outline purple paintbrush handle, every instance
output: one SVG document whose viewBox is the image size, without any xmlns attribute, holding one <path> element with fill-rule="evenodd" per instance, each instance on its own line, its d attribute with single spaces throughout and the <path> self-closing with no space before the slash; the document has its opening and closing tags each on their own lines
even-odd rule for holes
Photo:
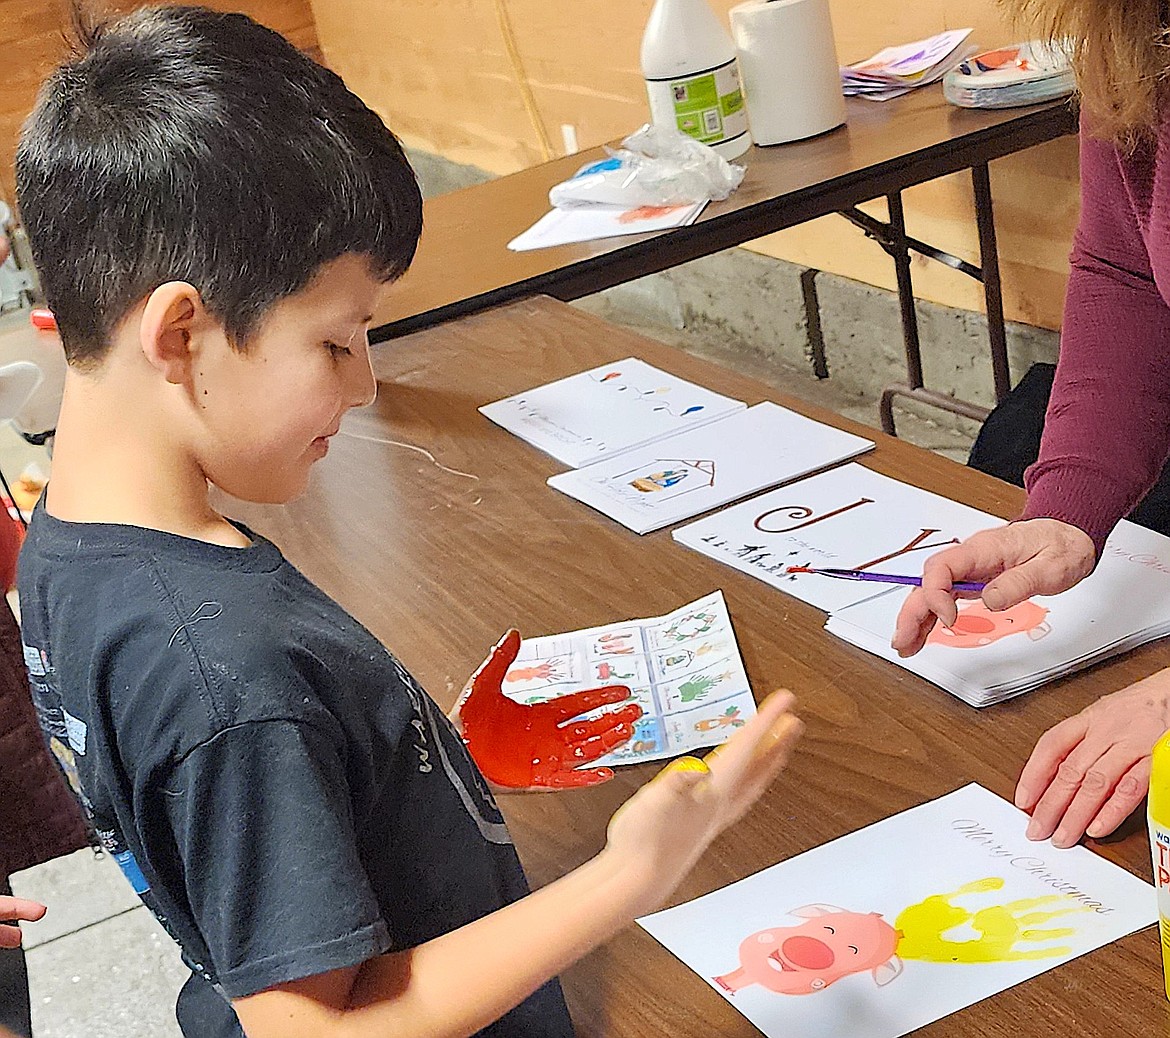
<svg viewBox="0 0 1170 1038">
<path fill-rule="evenodd" d="M 825 569 L 818 571 L 830 575 L 859 580 L 913 586 L 921 586 L 922 581 L 921 577 L 876 573 L 866 571 Z M 952 591 L 979 593 L 983 591 L 985 584 L 974 582 L 955 582 L 952 586 Z"/>
</svg>

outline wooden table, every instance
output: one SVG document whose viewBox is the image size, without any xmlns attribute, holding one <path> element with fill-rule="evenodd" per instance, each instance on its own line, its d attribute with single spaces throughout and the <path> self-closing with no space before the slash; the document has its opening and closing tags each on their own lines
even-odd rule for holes
<svg viewBox="0 0 1170 1038">
<path fill-rule="evenodd" d="M 881 400 L 882 427 L 893 433 L 892 400 L 902 395 L 980 420 L 988 410 L 924 387 L 910 264 L 911 251 L 930 256 L 984 283 L 992 373 L 997 400 L 1009 391 L 1010 380 L 988 162 L 1076 131 L 1076 114 L 1066 101 L 999 111 L 964 110 L 948 105 L 937 85 L 885 104 L 847 98 L 848 124 L 811 140 L 770 147 L 754 147 L 738 161 L 748 167 L 743 185 L 726 201 L 710 204 L 695 225 L 654 234 L 642 234 L 519 253 L 507 251 L 506 243 L 548 211 L 548 189 L 603 153 L 599 147 L 426 201 L 423 238 L 412 268 L 375 317 L 372 339 L 377 342 L 508 301 L 543 293 L 568 301 L 835 212 L 841 212 L 879 242 L 895 262 L 907 368 L 906 381 L 889 385 Z M 901 194 L 908 187 L 965 169 L 971 169 L 981 254 L 978 266 L 906 235 Z M 883 223 L 856 209 L 858 203 L 886 196 L 891 218 Z"/>
<path fill-rule="evenodd" d="M 750 403 L 767 398 L 879 441 L 866 466 L 1007 517 L 1021 503 L 1021 491 L 934 455 L 779 395 L 751 380 L 596 320 L 553 300 L 537 298 L 430 329 L 381 352 L 376 366 L 383 382 L 377 404 L 349 417 L 303 499 L 284 509 L 238 506 L 233 511 L 279 542 L 291 559 L 382 639 L 446 708 L 499 635 L 511 624 L 532 636 L 664 613 L 719 587 L 724 590 L 756 695 L 781 684 L 796 690 L 808 731 L 787 773 L 743 823 L 713 846 L 675 898 L 689 899 L 974 780 L 1007 798 L 1036 737 L 1050 725 L 1105 693 L 1170 663 L 1166 646 L 1151 646 L 1001 706 L 975 711 L 922 680 L 825 634 L 823 613 L 673 542 L 668 531 L 640 537 L 544 485 L 557 463 L 481 417 L 477 405 L 630 354 Z M 919 1031 L 931 1038 L 1116 1038 L 1169 1034 L 1156 935 L 1148 929 Z M 640 929 L 632 928 L 567 972 L 564 986 L 582 1038 L 758 1035 L 753 1026 Z M 602 847 L 607 819 L 657 767 L 645 765 L 623 769 L 612 783 L 594 790 L 504 798 L 503 805 L 531 880 L 541 885 L 584 861 Z M 1148 847 L 1142 827 L 1133 823 L 1119 837 L 1089 846 L 1149 879 Z"/>
</svg>

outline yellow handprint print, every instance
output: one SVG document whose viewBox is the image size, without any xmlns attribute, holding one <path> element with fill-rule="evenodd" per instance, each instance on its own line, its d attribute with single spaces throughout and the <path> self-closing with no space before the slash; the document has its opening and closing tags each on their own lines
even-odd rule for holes
<svg viewBox="0 0 1170 1038">
<path fill-rule="evenodd" d="M 1060 957 L 1071 952 L 1069 947 L 1023 947 L 1019 945 L 1043 943 L 1074 935 L 1076 931 L 1072 927 L 1036 928 L 1040 924 L 1070 913 L 1088 910 L 1061 894 L 1016 900 L 1005 904 L 970 910 L 952 902 L 954 898 L 1001 889 L 1004 885 L 1004 879 L 992 877 L 965 884 L 949 894 L 933 895 L 903 910 L 895 920 L 895 927 L 902 935 L 897 947 L 898 954 L 902 959 L 946 963 L 989 963 Z M 966 923 L 979 934 L 978 938 L 950 939 L 945 935 Z M 1048 911 L 1036 910 L 1057 903 L 1064 905 Z"/>
</svg>

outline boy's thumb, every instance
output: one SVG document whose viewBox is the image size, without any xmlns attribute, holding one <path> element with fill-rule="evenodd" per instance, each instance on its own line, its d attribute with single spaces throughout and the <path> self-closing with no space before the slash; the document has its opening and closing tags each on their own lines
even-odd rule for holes
<svg viewBox="0 0 1170 1038">
<path fill-rule="evenodd" d="M 709 767 L 701 760 L 692 756 L 683 756 L 673 761 L 656 776 L 655 782 L 669 786 L 670 791 L 678 795 L 685 795 L 703 782 L 710 773 Z"/>
</svg>

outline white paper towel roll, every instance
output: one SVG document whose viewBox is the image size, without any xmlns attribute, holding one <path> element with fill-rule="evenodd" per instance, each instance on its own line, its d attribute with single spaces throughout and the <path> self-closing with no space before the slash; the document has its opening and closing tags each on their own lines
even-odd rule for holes
<svg viewBox="0 0 1170 1038">
<path fill-rule="evenodd" d="M 736 47 L 752 137 L 758 145 L 786 143 L 820 134 L 846 122 L 846 113 L 828 0 L 749 0 L 730 9 L 730 22 Z"/>
</svg>

